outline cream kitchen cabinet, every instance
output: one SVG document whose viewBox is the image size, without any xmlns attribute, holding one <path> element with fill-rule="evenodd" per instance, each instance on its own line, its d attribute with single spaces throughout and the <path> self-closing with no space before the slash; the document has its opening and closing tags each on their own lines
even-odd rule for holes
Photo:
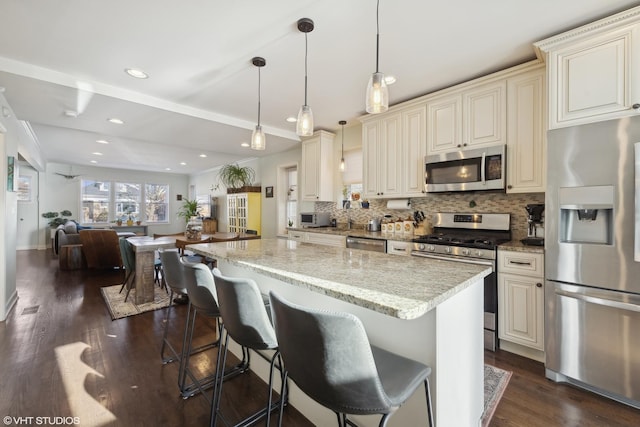
<svg viewBox="0 0 640 427">
<path fill-rule="evenodd" d="M 404 172 L 402 168 L 402 117 L 400 113 L 392 113 L 377 117 L 373 120 L 363 122 L 363 190 L 365 198 L 398 197 L 402 195 L 402 177 Z"/>
<path fill-rule="evenodd" d="M 501 348 L 538 360 L 544 361 L 544 255 L 540 253 L 513 251 L 498 249 L 498 334 Z"/>
<path fill-rule="evenodd" d="M 424 157 L 426 153 L 426 103 L 420 103 L 389 113 L 376 116 L 368 116 L 363 119 L 363 178 L 364 198 L 416 197 L 424 195 Z"/>
<path fill-rule="evenodd" d="M 506 143 L 506 84 L 504 79 L 470 86 L 450 92 L 446 90 L 429 98 L 427 102 L 427 155 L 444 153 L 467 148 L 478 147 Z"/>
<path fill-rule="evenodd" d="M 549 125 L 551 129 L 617 118 L 640 113 L 640 7 L 629 10 L 535 43 L 538 54 L 546 60 L 548 68 Z"/>
<path fill-rule="evenodd" d="M 333 167 L 334 147 L 334 140 L 335 134 L 324 131 L 318 131 L 311 137 L 302 142 L 301 180 L 301 196 L 303 201 L 333 201 L 334 197 L 333 177 L 335 172 Z"/>
<path fill-rule="evenodd" d="M 306 243 L 310 243 L 328 246 L 341 247 L 346 247 L 346 236 L 326 233 L 307 232 L 295 230 L 289 230 L 288 235 L 288 239 Z"/>
<path fill-rule="evenodd" d="M 545 69 L 544 64 L 537 64 L 527 71 L 507 78 L 507 193 L 545 192 L 546 182 L 546 122 L 545 107 L 546 103 L 545 80 Z"/>
</svg>

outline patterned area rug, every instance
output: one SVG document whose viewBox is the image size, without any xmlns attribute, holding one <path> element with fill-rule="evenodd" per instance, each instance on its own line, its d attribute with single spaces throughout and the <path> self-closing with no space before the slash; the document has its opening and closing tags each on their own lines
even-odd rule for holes
<svg viewBox="0 0 640 427">
<path fill-rule="evenodd" d="M 126 289 L 119 293 L 121 285 L 113 285 L 115 286 L 102 287 L 101 292 L 113 320 L 135 315 L 145 312 L 151 311 L 167 307 L 170 305 L 169 295 L 164 289 L 160 289 L 158 286 L 154 286 L 154 301 L 138 305 L 134 304 L 136 289 L 132 289 L 126 302 L 124 301 L 126 293 Z"/>
<path fill-rule="evenodd" d="M 482 427 L 488 427 L 497 406 L 509 382 L 512 372 L 507 371 L 485 364 L 484 367 L 484 411 L 482 417 Z"/>
</svg>

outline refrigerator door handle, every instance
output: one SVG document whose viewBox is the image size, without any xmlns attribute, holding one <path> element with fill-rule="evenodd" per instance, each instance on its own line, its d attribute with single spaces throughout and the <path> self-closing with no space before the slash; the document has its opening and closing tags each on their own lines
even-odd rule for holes
<svg viewBox="0 0 640 427">
<path fill-rule="evenodd" d="M 635 184 L 634 193 L 635 201 L 634 222 L 635 226 L 634 241 L 634 261 L 640 262 L 640 142 L 634 144 L 635 160 L 635 171 L 634 180 Z"/>
<path fill-rule="evenodd" d="M 559 289 L 555 289 L 555 294 L 558 295 L 576 299 L 598 305 L 602 305 L 610 307 L 629 311 L 640 312 L 640 305 L 598 297 L 593 296 L 580 293 L 576 293 L 563 290 Z"/>
</svg>

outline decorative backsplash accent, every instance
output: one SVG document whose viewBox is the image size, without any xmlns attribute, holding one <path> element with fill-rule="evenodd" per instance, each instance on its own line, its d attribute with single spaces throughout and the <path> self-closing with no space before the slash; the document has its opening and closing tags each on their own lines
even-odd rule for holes
<svg viewBox="0 0 640 427">
<path fill-rule="evenodd" d="M 468 193 L 444 193 L 430 194 L 425 197 L 411 199 L 411 209 L 401 210 L 393 210 L 387 209 L 387 199 L 370 199 L 370 209 L 355 208 L 347 210 L 337 209 L 337 204 L 332 202 L 315 202 L 315 210 L 325 212 L 331 212 L 332 218 L 336 218 L 338 223 L 346 223 L 349 218 L 356 224 L 365 225 L 371 218 L 379 218 L 387 214 L 392 215 L 392 219 L 413 217 L 413 212 L 417 210 L 426 213 L 425 228 L 427 233 L 431 232 L 432 226 L 432 215 L 437 212 L 503 213 L 511 213 L 512 240 L 518 240 L 527 236 L 527 214 L 525 208 L 526 204 L 544 203 L 544 193 L 511 194 L 486 192 L 470 192 Z"/>
</svg>

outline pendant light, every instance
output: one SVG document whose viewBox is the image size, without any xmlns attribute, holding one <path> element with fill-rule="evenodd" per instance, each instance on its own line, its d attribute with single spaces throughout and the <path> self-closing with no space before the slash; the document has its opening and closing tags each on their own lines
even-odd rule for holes
<svg viewBox="0 0 640 427">
<path fill-rule="evenodd" d="M 296 134 L 299 136 L 309 136 L 313 135 L 313 130 L 314 126 L 313 121 L 313 114 L 307 102 L 307 55 L 308 49 L 307 34 L 314 30 L 314 22 L 308 18 L 302 18 L 297 21 L 297 29 L 305 34 L 305 80 L 304 99 L 304 103 L 301 107 L 298 114 L 296 129 Z"/>
<path fill-rule="evenodd" d="M 345 168 L 344 149 L 344 126 L 347 122 L 343 120 L 342 120 L 338 122 L 342 127 L 342 145 L 341 154 L 340 171 L 344 172 Z"/>
<path fill-rule="evenodd" d="M 251 141 L 251 149 L 256 150 L 265 150 L 266 146 L 266 141 L 264 132 L 260 124 L 260 102 L 261 86 L 260 71 L 261 67 L 266 66 L 266 60 L 261 57 L 255 57 L 251 60 L 254 66 L 258 67 L 258 118 L 256 127 L 252 134 Z"/>
<path fill-rule="evenodd" d="M 388 90 L 384 75 L 383 73 L 379 72 L 379 0 L 377 1 L 376 18 L 376 26 L 377 30 L 376 39 L 376 71 L 372 75 L 368 83 L 366 95 L 366 109 L 367 113 L 375 114 L 385 112 L 389 108 L 388 94 Z"/>
</svg>

